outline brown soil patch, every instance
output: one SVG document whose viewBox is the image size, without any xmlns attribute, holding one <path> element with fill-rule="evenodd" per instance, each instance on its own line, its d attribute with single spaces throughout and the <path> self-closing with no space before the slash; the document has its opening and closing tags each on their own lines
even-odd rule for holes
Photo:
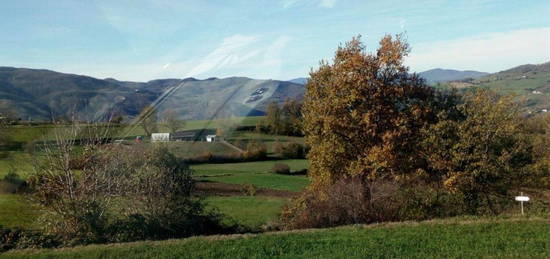
<svg viewBox="0 0 550 259">
<path fill-rule="evenodd" d="M 196 188 L 199 193 L 203 195 L 212 196 L 240 196 L 245 195 L 243 189 L 242 185 L 238 184 L 233 184 L 216 182 L 204 181 L 198 181 L 196 184 Z M 262 188 L 258 188 L 256 195 L 259 196 L 265 196 L 287 198 L 291 198 L 297 195 L 298 192 L 270 189 Z"/>
</svg>

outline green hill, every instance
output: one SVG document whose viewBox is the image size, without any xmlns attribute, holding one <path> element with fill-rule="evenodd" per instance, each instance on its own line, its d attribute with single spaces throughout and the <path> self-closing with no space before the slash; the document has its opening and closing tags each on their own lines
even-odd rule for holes
<svg viewBox="0 0 550 259">
<path fill-rule="evenodd" d="M 272 101 L 282 102 L 287 98 L 302 98 L 305 86 L 291 82 L 272 80 L 257 80 L 243 77 L 213 78 L 198 80 L 193 78 L 179 79 L 163 79 L 144 82 L 128 82 L 111 79 L 98 79 L 86 76 L 62 73 L 46 70 L 5 67 L 0 67 L 0 111 L 7 112 L 26 120 L 49 120 L 60 117 L 73 118 L 80 120 L 104 120 L 113 115 L 122 115 L 127 118 L 135 118 L 146 105 L 156 105 L 160 112 L 169 109 L 177 111 L 182 118 L 196 120 L 237 116 L 263 115 L 268 103 Z"/>
<path fill-rule="evenodd" d="M 36 250 L 10 251 L 1 256 L 5 258 L 265 258 L 269 257 L 282 258 L 550 258 L 550 223 L 547 218 L 485 219 L 456 218 L 415 223 L 392 223 L 369 225 L 360 225 L 326 229 L 306 230 L 257 234 L 199 237 L 176 240 L 137 242 L 122 244 L 97 245 L 51 250 Z"/>
<path fill-rule="evenodd" d="M 533 113 L 541 112 L 544 109 L 550 110 L 550 62 L 536 65 L 523 65 L 513 68 L 488 75 L 475 79 L 456 81 L 452 81 L 439 84 L 438 87 L 455 87 L 461 89 L 476 87 L 481 87 L 493 89 L 504 94 L 517 94 L 524 103 L 527 111 Z"/>
<path fill-rule="evenodd" d="M 438 82 L 442 82 L 459 80 L 470 79 L 468 78 L 474 79 L 482 77 L 488 75 L 489 73 L 482 72 L 469 70 L 463 71 L 448 69 L 443 69 L 437 68 L 429 70 L 418 73 L 419 75 L 425 79 L 429 84 L 433 84 Z"/>
</svg>

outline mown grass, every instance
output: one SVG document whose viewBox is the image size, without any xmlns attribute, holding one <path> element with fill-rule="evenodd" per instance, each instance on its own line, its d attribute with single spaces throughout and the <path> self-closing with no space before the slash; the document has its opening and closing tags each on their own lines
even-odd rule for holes
<svg viewBox="0 0 550 259">
<path fill-rule="evenodd" d="M 39 213 L 38 209 L 33 208 L 29 201 L 26 200 L 23 196 L 16 194 L 0 194 L 0 225 L 7 227 L 11 227 L 32 228 L 36 227 L 35 224 L 35 219 L 38 217 Z"/>
<path fill-rule="evenodd" d="M 206 164 L 194 165 L 190 167 L 196 171 L 196 175 L 199 179 L 226 183 L 239 184 L 252 184 L 260 188 L 265 188 L 281 190 L 296 191 L 302 191 L 309 182 L 308 178 L 304 176 L 298 176 L 274 174 L 270 172 L 271 167 L 276 163 L 287 163 L 293 171 L 308 168 L 307 160 L 303 159 L 295 159 L 293 160 L 281 160 L 237 163 L 215 164 Z"/>
<path fill-rule="evenodd" d="M 482 220 L 460 219 L 440 220 L 417 223 L 393 223 L 367 226 L 361 225 L 336 228 L 260 234 L 256 235 L 240 235 L 201 237 L 176 240 L 140 242 L 111 245 L 95 245 L 54 250 L 37 250 L 11 251 L 2 255 L 6 258 L 175 258 L 265 258 L 269 257 L 280 258 L 550 258 L 550 223 L 548 219 L 537 218 L 535 219 L 496 219 Z"/>
<path fill-rule="evenodd" d="M 217 208 L 220 212 L 241 224 L 253 229 L 258 229 L 263 225 L 270 222 L 278 220 L 283 205 L 287 203 L 289 199 L 273 197 L 247 196 L 234 196 L 230 197 L 208 197 L 206 200 L 207 204 L 211 207 Z"/>
</svg>

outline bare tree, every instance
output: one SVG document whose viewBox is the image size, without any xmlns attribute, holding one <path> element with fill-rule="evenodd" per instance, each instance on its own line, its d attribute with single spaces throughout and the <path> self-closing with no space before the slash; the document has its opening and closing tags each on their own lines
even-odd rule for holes
<svg viewBox="0 0 550 259">
<path fill-rule="evenodd" d="M 173 133 L 174 133 L 185 126 L 185 122 L 183 120 L 179 119 L 176 111 L 169 109 L 164 112 L 164 118 L 166 125 L 172 134 Z"/>
<path fill-rule="evenodd" d="M 147 135 L 149 136 L 154 132 L 158 131 L 157 124 L 157 113 L 156 108 L 151 106 L 146 106 L 142 111 L 140 115 L 140 118 L 139 123 L 142 127 L 146 134 Z"/>
</svg>

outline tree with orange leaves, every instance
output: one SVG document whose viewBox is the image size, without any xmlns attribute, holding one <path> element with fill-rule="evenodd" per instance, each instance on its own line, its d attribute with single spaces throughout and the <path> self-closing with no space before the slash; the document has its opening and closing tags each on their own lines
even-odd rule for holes
<svg viewBox="0 0 550 259">
<path fill-rule="evenodd" d="M 376 53 L 367 53 L 359 35 L 337 49 L 332 63 L 322 61 L 318 69 L 310 73 L 310 79 L 307 84 L 303 109 L 306 142 L 311 148 L 308 157 L 310 161 L 309 173 L 312 180 L 311 190 L 321 190 L 339 180 L 348 177 L 358 177 L 364 181 L 383 179 L 397 180 L 406 178 L 422 171 L 424 161 L 417 152 L 418 144 L 421 139 L 421 129 L 434 117 L 431 106 L 434 95 L 433 89 L 427 86 L 424 81 L 415 74 L 409 74 L 403 60 L 409 52 L 409 46 L 402 35 L 391 36 L 387 35 L 381 39 Z"/>
</svg>

